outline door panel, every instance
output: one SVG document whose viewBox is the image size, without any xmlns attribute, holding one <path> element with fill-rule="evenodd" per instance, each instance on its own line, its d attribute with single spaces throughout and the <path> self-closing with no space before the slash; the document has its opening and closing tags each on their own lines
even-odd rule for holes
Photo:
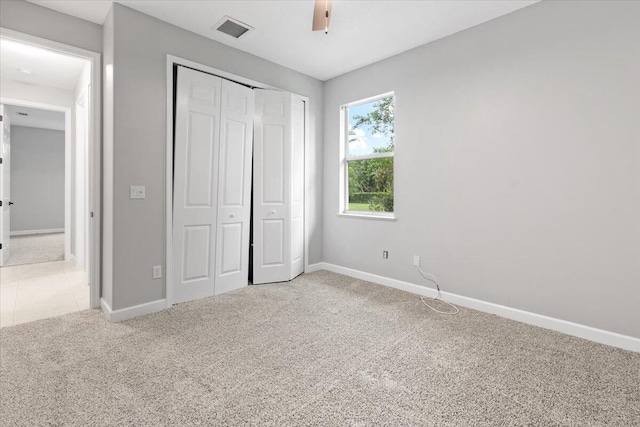
<svg viewBox="0 0 640 427">
<path fill-rule="evenodd" d="M 247 124 L 233 121 L 234 120 L 226 120 L 224 124 L 226 137 L 224 143 L 225 157 L 225 161 L 222 167 L 224 171 L 223 176 L 224 187 L 223 206 L 238 206 L 242 207 L 244 202 L 244 190 L 245 172 L 244 167 L 237 168 L 237 165 L 245 165 L 245 147 L 243 143 L 238 143 L 238 141 L 245 141 Z"/>
<path fill-rule="evenodd" d="M 189 84 L 190 102 L 194 105 L 201 104 L 199 105 L 208 106 L 219 105 L 218 95 L 219 97 L 219 86 L 211 86 L 211 84 L 207 82 L 201 82 L 193 80 Z M 188 69 L 180 67 L 180 71 L 184 71 Z M 199 74 L 205 74 L 204 72 Z M 190 70 L 196 72 L 198 71 Z M 214 76 L 210 76 L 215 78 Z"/>
<path fill-rule="evenodd" d="M 289 155 L 290 141 L 289 122 L 291 93 L 265 90 L 256 90 L 256 99 L 254 166 L 254 189 L 253 222 L 254 226 L 253 261 L 253 284 L 285 281 L 289 280 L 289 257 L 290 247 L 288 243 L 290 238 L 289 215 L 288 205 L 290 196 L 288 189 L 290 185 L 290 159 Z"/>
<path fill-rule="evenodd" d="M 184 206 L 191 207 L 195 207 L 199 206 L 208 207 L 213 207 L 213 176 L 215 172 L 214 163 L 214 144 L 212 143 L 215 139 L 216 129 L 216 117 L 211 115 L 193 112 L 188 112 L 188 131 L 186 152 L 187 158 L 187 164 L 186 173 L 187 177 L 186 188 L 187 199 Z"/>
<path fill-rule="evenodd" d="M 239 272 L 242 267 L 242 241 L 243 223 L 227 223 L 222 225 L 222 249 L 221 253 L 222 257 L 222 267 L 220 273 L 221 275 L 225 275 Z"/>
<path fill-rule="evenodd" d="M 211 246 L 211 227 L 208 225 L 201 225 L 199 226 L 188 226 L 184 227 L 184 246 L 183 257 L 184 261 L 183 276 L 183 281 L 185 282 L 202 279 L 210 279 L 210 263 L 209 265 Z"/>
<path fill-rule="evenodd" d="M 262 240 L 261 244 L 262 262 L 262 266 L 284 266 L 284 221 L 283 219 L 278 219 L 274 220 L 262 220 Z"/>
<path fill-rule="evenodd" d="M 296 96 L 285 92 L 258 90 L 256 95 L 255 143 L 254 156 L 254 193 L 253 220 L 254 230 L 253 283 L 257 284 L 290 280 L 304 271 L 304 170 L 305 106 L 303 101 Z"/>
<path fill-rule="evenodd" d="M 253 143 L 254 91 L 249 88 L 223 79 L 221 89 L 222 104 L 221 110 L 220 157 L 221 161 L 219 166 L 220 174 L 219 191 L 222 199 L 218 209 L 217 232 L 220 237 L 217 242 L 216 278 L 215 295 L 248 285 L 248 274 L 249 230 L 251 195 L 251 164 Z"/>
<path fill-rule="evenodd" d="M 226 92 L 225 103 L 225 107 L 229 110 L 227 111 L 238 113 L 242 115 L 248 114 L 247 109 L 249 105 L 248 98 L 245 94 L 232 92 Z"/>
<path fill-rule="evenodd" d="M 263 203 L 267 203 L 284 204 L 284 188 L 285 184 L 284 177 L 284 126 L 263 124 L 262 159 L 261 163 L 262 169 L 262 199 Z"/>
<path fill-rule="evenodd" d="M 0 208 L 0 242 L 2 245 L 0 252 L 0 266 L 4 265 L 9 259 L 11 253 L 10 230 L 10 153 L 10 119 L 6 113 L 5 106 L 0 104 L 0 115 L 2 115 L 2 122 L 0 122 L 0 157 L 3 161 L 0 165 L 0 200 L 3 204 Z"/>
<path fill-rule="evenodd" d="M 290 203 L 291 221 L 291 261 L 290 280 L 304 272 L 304 149 L 305 127 L 305 109 L 304 102 L 296 96 L 292 96 L 292 102 L 291 127 L 292 131 L 291 152 L 291 199 Z"/>
<path fill-rule="evenodd" d="M 172 304 L 214 295 L 214 277 L 217 205 L 217 156 L 219 144 L 221 78 L 178 66 L 178 79 L 176 97 L 176 117 L 174 167 L 173 222 L 173 259 Z"/>
</svg>

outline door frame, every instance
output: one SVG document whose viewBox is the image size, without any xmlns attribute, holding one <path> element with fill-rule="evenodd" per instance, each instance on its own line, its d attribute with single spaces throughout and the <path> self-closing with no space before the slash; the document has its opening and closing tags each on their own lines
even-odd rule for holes
<svg viewBox="0 0 640 427">
<path fill-rule="evenodd" d="M 165 241 L 165 291 L 167 307 L 172 307 L 172 284 L 173 270 L 172 265 L 173 253 L 172 249 L 173 225 L 173 140 L 174 128 L 173 124 L 174 110 L 174 78 L 173 69 L 174 65 L 184 66 L 242 84 L 262 89 L 280 90 L 285 91 L 279 88 L 189 60 L 168 54 L 166 65 L 166 104 L 167 108 L 166 123 L 166 157 L 165 184 L 166 188 L 165 199 L 166 228 Z M 304 179 L 305 196 L 304 205 L 304 246 L 305 250 L 304 259 L 304 272 L 308 271 L 309 265 L 309 193 L 310 187 L 309 172 L 310 162 L 309 97 L 293 93 L 305 102 L 305 141 L 304 148 L 305 152 Z"/>
<path fill-rule="evenodd" d="M 88 175 L 89 206 L 93 215 L 93 221 L 89 227 L 88 244 L 90 252 L 89 268 L 91 277 L 89 277 L 90 291 L 90 308 L 100 308 L 101 274 L 101 250 L 101 172 L 101 90 L 102 86 L 101 77 L 101 54 L 96 52 L 42 38 L 2 27 L 0 27 L 0 37 L 67 55 L 80 57 L 91 62 L 90 88 L 90 95 L 91 103 L 89 124 L 90 128 L 88 146 L 89 154 Z M 8 103 L 32 107 L 35 103 L 28 105 L 26 101 L 12 100 L 6 99 Z M 65 116 L 65 128 L 71 129 L 71 108 Z M 71 140 L 71 136 L 65 136 L 65 149 Z M 65 230 L 70 225 L 65 217 Z M 65 188 L 66 198 L 70 196 L 70 187 L 68 193 Z M 70 233 L 66 233 L 65 239 L 70 238 Z M 68 203 L 65 199 L 65 209 Z M 20 101 L 23 104 L 15 104 Z"/>
</svg>

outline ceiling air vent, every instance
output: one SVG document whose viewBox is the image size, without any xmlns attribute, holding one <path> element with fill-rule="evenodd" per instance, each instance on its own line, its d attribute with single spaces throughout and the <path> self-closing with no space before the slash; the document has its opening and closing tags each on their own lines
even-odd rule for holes
<svg viewBox="0 0 640 427">
<path fill-rule="evenodd" d="M 242 22 L 228 16 L 224 16 L 212 29 L 216 30 L 237 39 L 244 35 L 248 32 L 254 29 L 254 28 Z"/>
</svg>

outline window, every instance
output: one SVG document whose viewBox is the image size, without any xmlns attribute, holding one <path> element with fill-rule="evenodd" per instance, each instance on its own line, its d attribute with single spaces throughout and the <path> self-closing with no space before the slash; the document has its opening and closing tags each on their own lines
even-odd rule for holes
<svg viewBox="0 0 640 427">
<path fill-rule="evenodd" d="M 355 215 L 368 215 L 372 217 L 392 218 L 394 210 L 394 125 L 395 99 L 393 92 L 342 106 L 341 128 L 342 134 L 342 171 L 341 213 Z"/>
</svg>

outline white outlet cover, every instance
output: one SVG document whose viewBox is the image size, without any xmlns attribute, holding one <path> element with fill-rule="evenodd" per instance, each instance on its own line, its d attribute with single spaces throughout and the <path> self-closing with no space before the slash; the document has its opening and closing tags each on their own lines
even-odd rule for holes
<svg viewBox="0 0 640 427">
<path fill-rule="evenodd" d="M 145 197 L 145 186 L 131 186 L 131 194 L 130 198 L 133 199 L 144 199 Z"/>
<path fill-rule="evenodd" d="M 160 265 L 153 267 L 153 279 L 157 279 L 162 277 L 162 269 Z"/>
</svg>

